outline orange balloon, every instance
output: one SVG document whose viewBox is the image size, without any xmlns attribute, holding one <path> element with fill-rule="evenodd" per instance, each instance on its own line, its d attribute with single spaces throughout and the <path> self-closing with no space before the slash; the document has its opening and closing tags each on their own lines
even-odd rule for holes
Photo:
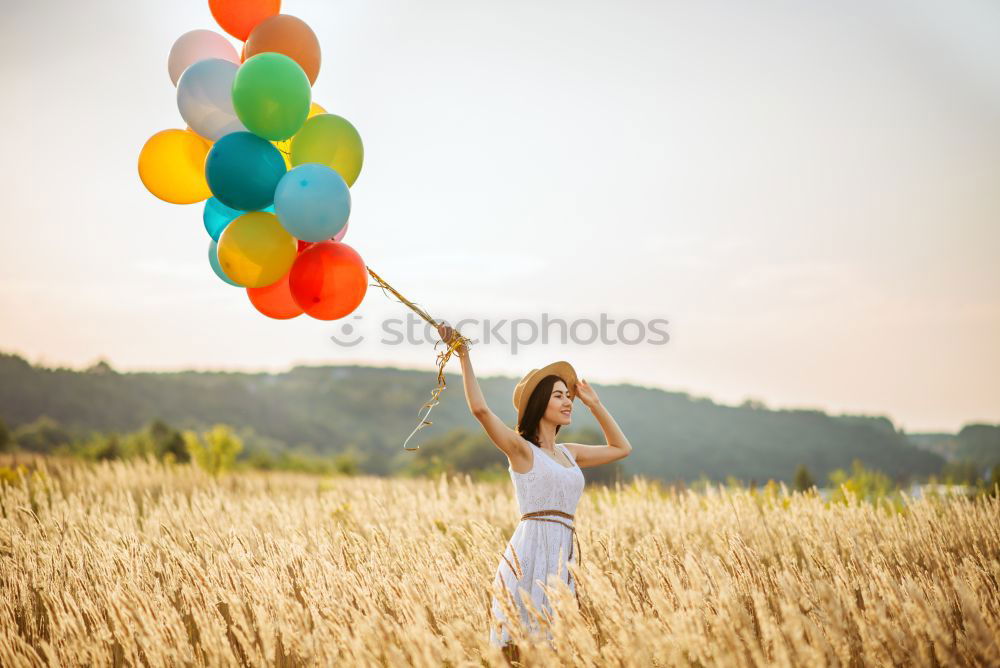
<svg viewBox="0 0 1000 668">
<path fill-rule="evenodd" d="M 353 248 L 342 242 L 325 241 L 314 244 L 299 253 L 289 273 L 289 285 L 294 300 L 311 317 L 322 320 L 334 320 L 348 315 L 361 304 L 368 286 L 368 275 L 367 268 L 362 258 Z"/>
<path fill-rule="evenodd" d="M 262 21 L 280 12 L 280 0 L 209 0 L 209 8 L 217 23 L 229 34 L 241 40 L 246 40 L 253 29 Z"/>
<path fill-rule="evenodd" d="M 314 84 L 320 69 L 321 55 L 319 42 L 314 32 L 304 21 L 293 16 L 281 14 L 265 19 L 255 26 L 247 39 L 245 46 L 246 59 L 263 52 L 274 52 L 284 54 L 298 63 L 309 78 L 310 84 Z"/>
<path fill-rule="evenodd" d="M 303 309 L 293 299 L 289 286 L 289 276 L 287 272 L 282 279 L 268 286 L 246 289 L 250 302 L 259 312 L 268 317 L 281 320 L 294 318 L 303 313 Z"/>
</svg>

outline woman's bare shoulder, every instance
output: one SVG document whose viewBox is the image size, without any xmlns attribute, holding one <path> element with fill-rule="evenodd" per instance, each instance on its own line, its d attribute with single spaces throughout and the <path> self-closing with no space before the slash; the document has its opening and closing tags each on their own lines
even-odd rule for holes
<svg viewBox="0 0 1000 668">
<path fill-rule="evenodd" d="M 514 453 L 508 455 L 508 460 L 511 467 L 515 472 L 522 473 L 526 473 L 532 469 L 534 457 L 534 445 L 526 439 L 518 434 L 518 445 L 515 449 Z"/>
<path fill-rule="evenodd" d="M 582 447 L 580 444 L 572 443 L 561 443 L 572 456 L 575 462 L 577 459 L 578 453 L 577 448 Z"/>
</svg>

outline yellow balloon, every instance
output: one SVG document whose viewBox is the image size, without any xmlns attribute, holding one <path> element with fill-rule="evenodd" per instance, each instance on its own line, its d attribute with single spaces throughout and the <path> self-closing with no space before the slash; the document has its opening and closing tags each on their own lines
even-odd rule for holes
<svg viewBox="0 0 1000 668">
<path fill-rule="evenodd" d="M 292 168 L 291 156 L 291 146 L 292 138 L 275 141 L 271 142 L 281 153 L 285 162 L 287 171 Z M 319 114 L 323 114 L 327 112 L 322 106 L 312 101 L 307 119 Z"/>
<path fill-rule="evenodd" d="M 320 105 L 314 102 L 312 102 L 310 106 L 310 110 L 307 119 L 319 114 L 323 114 L 327 113 L 325 109 Z"/>
<path fill-rule="evenodd" d="M 162 200 L 177 204 L 189 204 L 203 201 L 212 195 L 205 178 L 204 164 L 210 145 L 202 138 L 193 132 L 177 129 L 169 129 L 154 134 L 144 145 L 139 155 L 138 166 L 139 175 L 145 187 L 154 195 Z"/>
<path fill-rule="evenodd" d="M 291 169 L 292 165 L 290 156 L 291 150 L 291 138 L 287 139 L 274 141 L 271 142 L 280 152 L 284 160 L 286 168 L 286 171 Z"/>
<path fill-rule="evenodd" d="M 218 242 L 218 258 L 224 273 L 234 281 L 244 286 L 253 288 L 271 285 L 284 277 L 291 267 L 297 255 L 297 240 L 287 232 L 273 213 L 257 211 L 244 214 L 232 221 L 224 230 Z"/>
<path fill-rule="evenodd" d="M 292 139 L 291 158 L 292 164 L 297 166 L 305 163 L 319 163 L 331 167 L 343 177 L 348 186 L 352 186 L 360 173 L 363 161 L 363 145 L 359 134 L 352 124 L 338 115 L 326 113 L 316 115 L 307 120 Z"/>
</svg>

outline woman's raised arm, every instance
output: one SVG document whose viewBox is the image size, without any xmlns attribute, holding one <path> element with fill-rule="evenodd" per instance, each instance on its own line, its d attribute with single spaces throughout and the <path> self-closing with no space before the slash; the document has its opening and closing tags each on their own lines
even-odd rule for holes
<svg viewBox="0 0 1000 668">
<path fill-rule="evenodd" d="M 588 445 L 569 443 L 565 444 L 574 456 L 579 467 L 584 468 L 597 466 L 613 462 L 626 457 L 631 453 L 632 447 L 629 441 L 615 420 L 602 403 L 596 392 L 585 379 L 580 378 L 577 383 L 577 396 L 592 413 L 598 422 L 604 434 L 607 445 Z"/>
<path fill-rule="evenodd" d="M 464 389 L 467 402 L 471 412 L 483 427 L 494 444 L 512 460 L 522 460 L 526 452 L 526 443 L 516 431 L 504 424 L 502 420 L 492 412 L 487 404 L 472 366 L 468 347 L 463 345 L 455 350 L 461 361 Z M 442 324 L 437 327 L 443 341 L 450 342 L 455 333 L 454 329 L 447 325 Z"/>
</svg>

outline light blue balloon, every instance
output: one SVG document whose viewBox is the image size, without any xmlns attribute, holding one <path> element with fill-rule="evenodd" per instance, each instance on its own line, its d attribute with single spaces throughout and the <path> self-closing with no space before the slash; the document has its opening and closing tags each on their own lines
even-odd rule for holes
<svg viewBox="0 0 1000 668">
<path fill-rule="evenodd" d="M 203 212 L 203 221 L 206 230 L 213 240 L 218 241 L 222 232 L 232 220 L 247 212 L 231 208 L 223 204 L 213 196 L 206 200 L 205 206 Z M 268 212 L 274 212 L 274 206 L 272 205 L 262 210 Z"/>
<path fill-rule="evenodd" d="M 350 189 L 339 173 L 328 166 L 314 163 L 306 163 L 293 168 L 281 178 L 275 191 L 274 202 L 275 212 L 282 225 L 292 236 L 303 241 L 316 242 L 328 240 L 338 233 L 348 222 L 351 206 Z"/>
<path fill-rule="evenodd" d="M 225 135 L 233 132 L 246 130 L 236 114 L 233 106 L 231 93 L 234 79 L 239 66 L 235 63 L 217 58 L 209 58 L 195 62 L 184 70 L 177 84 L 177 103 L 181 116 L 191 129 L 199 135 L 212 141 L 216 141 Z"/>
<path fill-rule="evenodd" d="M 209 250 L 209 261 L 213 270 L 220 279 L 233 286 L 242 287 L 239 283 L 235 282 L 226 275 L 221 266 L 221 264 L 218 258 L 217 247 L 218 246 L 217 241 L 213 239 L 210 243 Z"/>
</svg>

